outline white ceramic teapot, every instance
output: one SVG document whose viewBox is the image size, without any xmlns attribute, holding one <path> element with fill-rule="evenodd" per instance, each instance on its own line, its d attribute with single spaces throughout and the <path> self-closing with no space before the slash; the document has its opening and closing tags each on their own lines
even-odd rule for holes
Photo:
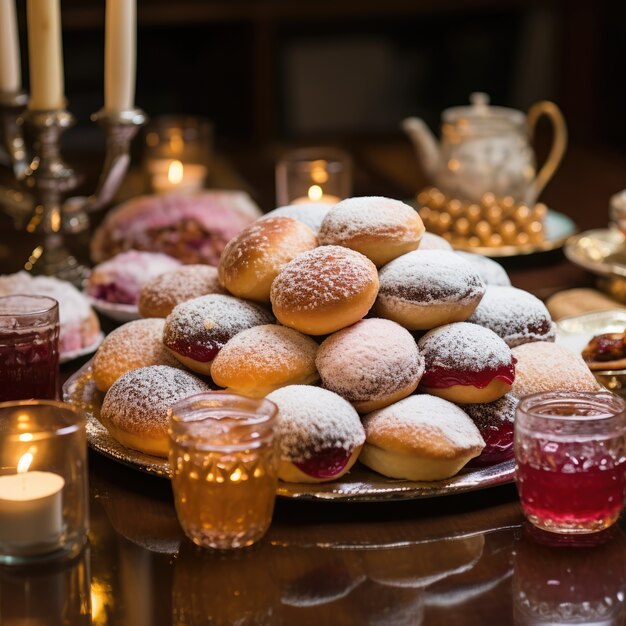
<svg viewBox="0 0 626 626">
<path fill-rule="evenodd" d="M 472 202 L 478 202 L 486 192 L 498 196 L 511 196 L 519 203 L 534 204 L 542 190 L 554 174 L 565 152 L 567 141 L 567 127 L 559 109 L 553 102 L 543 101 L 533 104 L 527 115 L 515 109 L 490 106 L 488 94 L 474 93 L 470 95 L 470 105 L 448 108 L 442 112 L 441 140 L 440 145 L 424 122 L 418 118 L 406 118 L 401 125 L 412 140 L 425 171 L 435 185 L 448 196 Z M 545 114 L 553 124 L 554 140 L 548 157 L 540 172 L 536 174 L 535 155 L 530 143 L 537 119 Z"/>
</svg>

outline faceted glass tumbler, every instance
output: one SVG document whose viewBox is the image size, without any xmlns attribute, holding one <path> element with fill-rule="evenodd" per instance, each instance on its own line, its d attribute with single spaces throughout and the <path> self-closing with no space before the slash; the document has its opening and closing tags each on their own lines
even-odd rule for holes
<svg viewBox="0 0 626 626">
<path fill-rule="evenodd" d="M 277 484 L 277 447 L 273 432 L 278 408 L 267 399 L 252 399 L 224 392 L 206 392 L 178 402 L 170 409 L 170 461 L 176 510 L 181 525 L 187 536 L 198 546 L 219 549 L 241 548 L 253 544 L 263 536 L 269 527 L 273 513 Z"/>
</svg>

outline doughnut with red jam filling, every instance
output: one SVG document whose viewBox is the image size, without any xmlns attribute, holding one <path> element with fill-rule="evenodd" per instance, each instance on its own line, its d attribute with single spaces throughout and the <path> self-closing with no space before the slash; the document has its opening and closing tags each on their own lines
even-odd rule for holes
<svg viewBox="0 0 626 626">
<path fill-rule="evenodd" d="M 491 403 L 475 404 L 467 404 L 462 407 L 474 422 L 478 428 L 486 444 L 481 454 L 469 462 L 467 466 L 477 468 L 490 466 L 514 458 L 514 425 L 515 413 L 519 400 L 510 392 L 501 398 Z"/>
<path fill-rule="evenodd" d="M 278 476 L 282 481 L 316 483 L 334 480 L 346 474 L 356 461 L 365 440 L 365 433 L 357 412 L 348 402 L 333 392 L 317 387 L 305 385 L 290 385 L 271 392 L 266 397 L 278 406 L 279 420 L 277 431 L 280 443 L 280 458 Z"/>
<path fill-rule="evenodd" d="M 434 329 L 425 334 L 418 342 L 418 346 L 425 359 L 425 371 L 420 383 L 421 390 L 459 404 L 493 402 L 511 390 L 515 375 L 515 359 L 506 343 L 492 331 L 481 326 L 465 322 L 458 322 Z"/>
<path fill-rule="evenodd" d="M 233 336 L 246 329 L 259 325 L 273 323 L 274 317 L 261 306 L 226 295 L 210 294 L 181 303 L 175 307 L 165 321 L 163 342 L 167 349 L 184 365 L 198 373 L 210 375 L 211 364 L 220 350 Z"/>
</svg>

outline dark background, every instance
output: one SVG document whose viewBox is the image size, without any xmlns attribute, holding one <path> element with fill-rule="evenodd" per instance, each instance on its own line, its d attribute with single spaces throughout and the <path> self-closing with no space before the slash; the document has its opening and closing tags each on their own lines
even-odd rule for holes
<svg viewBox="0 0 626 626">
<path fill-rule="evenodd" d="M 180 0 L 139 0 L 137 104 L 152 115 L 175 112 L 202 114 L 214 120 L 218 142 L 233 140 L 253 143 L 371 135 L 378 136 L 399 134 L 398 123 L 406 115 L 420 115 L 435 129 L 443 107 L 466 103 L 471 91 L 487 91 L 493 103 L 525 109 L 537 99 L 554 99 L 564 111 L 573 141 L 626 149 L 626 117 L 624 113 L 626 64 L 626 4 L 607 0 L 376 0 Z M 62 0 L 66 86 L 69 106 L 83 124 L 103 103 L 104 0 Z M 25 0 L 17 0 L 25 49 Z"/>
</svg>

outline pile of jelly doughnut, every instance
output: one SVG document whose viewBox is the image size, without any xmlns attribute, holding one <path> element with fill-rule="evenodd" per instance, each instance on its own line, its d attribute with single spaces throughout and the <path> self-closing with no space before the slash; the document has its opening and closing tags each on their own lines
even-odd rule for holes
<svg viewBox="0 0 626 626">
<path fill-rule="evenodd" d="M 122 325 L 107 337 L 95 357 L 92 369 L 97 388 L 105 394 L 100 418 L 122 445 L 166 457 L 168 407 L 175 401 L 210 388 L 270 399 L 279 407 L 280 479 L 295 482 L 318 482 L 338 479 L 357 462 L 387 477 L 416 481 L 431 481 L 452 477 L 464 467 L 484 467 L 512 458 L 514 418 L 518 398 L 529 393 L 558 389 L 597 390 L 598 384 L 580 356 L 554 343 L 555 327 L 544 304 L 528 292 L 512 287 L 504 268 L 484 256 L 455 252 L 443 238 L 426 232 L 417 211 L 402 202 L 384 197 L 351 197 L 332 206 L 311 205 L 283 207 L 257 219 L 227 243 L 217 269 L 186 265 L 154 279 L 143 287 L 140 310 L 146 318 Z"/>
</svg>

